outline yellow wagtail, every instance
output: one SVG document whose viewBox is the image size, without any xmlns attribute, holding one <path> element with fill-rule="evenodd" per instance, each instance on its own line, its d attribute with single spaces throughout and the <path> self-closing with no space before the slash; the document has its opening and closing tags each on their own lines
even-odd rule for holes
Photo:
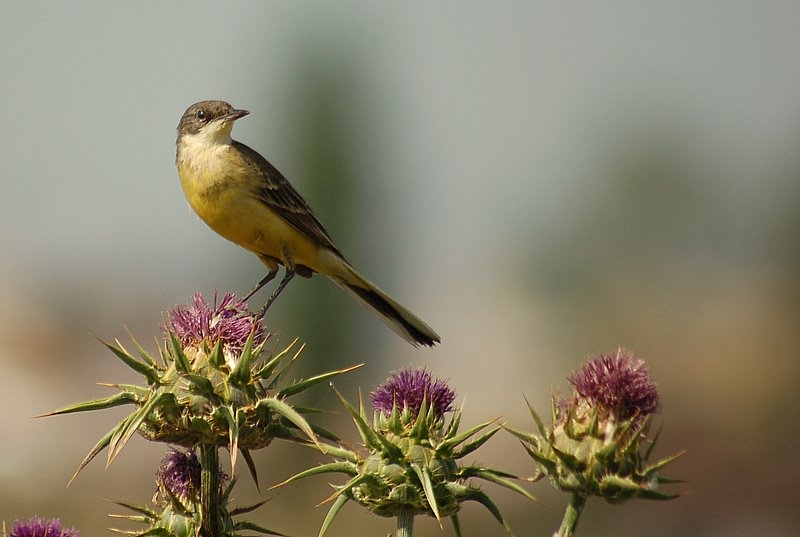
<svg viewBox="0 0 800 537">
<path fill-rule="evenodd" d="M 190 205 L 205 223 L 218 234 L 255 254 L 268 267 L 268 273 L 246 296 L 245 301 L 277 275 L 279 265 L 285 266 L 285 275 L 259 313 L 263 314 L 295 274 L 308 278 L 316 272 L 326 276 L 361 303 L 378 314 L 385 324 L 411 344 L 432 346 L 441 340 L 435 331 L 399 303 L 365 279 L 346 261 L 306 202 L 276 168 L 254 150 L 232 139 L 231 132 L 234 122 L 248 114 L 247 110 L 239 110 L 222 101 L 203 101 L 194 104 L 185 111 L 178 126 L 176 165 L 183 190 Z"/>
</svg>

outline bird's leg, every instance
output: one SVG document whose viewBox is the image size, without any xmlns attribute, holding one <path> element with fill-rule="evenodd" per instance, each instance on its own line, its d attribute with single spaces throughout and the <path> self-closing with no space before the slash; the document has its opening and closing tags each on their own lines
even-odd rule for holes
<svg viewBox="0 0 800 537">
<path fill-rule="evenodd" d="M 277 272 L 277 268 L 274 270 L 270 270 L 266 276 L 260 280 L 252 290 L 251 289 L 241 301 L 245 302 L 251 298 L 251 297 L 268 283 L 275 278 Z"/>
<path fill-rule="evenodd" d="M 263 307 L 257 314 L 257 318 L 262 318 L 271 305 L 295 275 L 295 265 L 293 261 L 291 253 L 286 243 L 283 243 L 283 259 L 282 261 L 285 267 L 285 272 L 284 276 Z M 274 272 L 271 276 L 274 277 Z"/>
<path fill-rule="evenodd" d="M 284 276 L 270 297 L 261 310 L 257 314 L 257 318 L 262 318 L 271 305 L 295 275 L 294 269 L 287 267 Z"/>
</svg>

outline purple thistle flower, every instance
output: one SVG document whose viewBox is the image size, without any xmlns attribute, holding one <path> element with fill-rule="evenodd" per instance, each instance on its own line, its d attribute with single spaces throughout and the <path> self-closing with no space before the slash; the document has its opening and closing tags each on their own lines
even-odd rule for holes
<svg viewBox="0 0 800 537">
<path fill-rule="evenodd" d="M 233 293 L 226 293 L 217 305 L 217 295 L 215 291 L 213 307 L 205 301 L 202 293 L 197 292 L 189 305 L 175 307 L 168 314 L 168 319 L 163 328 L 175 334 L 184 346 L 206 341 L 213 346 L 220 340 L 224 346 L 237 350 L 242 348 L 255 325 L 254 345 L 258 345 L 265 340 L 265 331 L 260 319 L 256 319 L 249 310 L 246 303 L 237 298 Z"/>
<path fill-rule="evenodd" d="M 79 537 L 79 532 L 73 528 L 62 528 L 59 518 L 56 518 L 46 522 L 44 518 L 36 516 L 25 522 L 16 519 L 10 532 L 8 537 Z"/>
<path fill-rule="evenodd" d="M 581 370 L 573 372 L 568 379 L 580 396 L 589 402 L 592 406 L 604 409 L 620 420 L 626 420 L 635 416 L 643 418 L 657 411 L 659 403 L 659 396 L 657 386 L 651 377 L 643 360 L 634 357 L 632 353 L 620 348 L 616 354 L 600 355 L 589 360 Z"/>
<path fill-rule="evenodd" d="M 430 411 L 437 419 L 442 417 L 444 413 L 452 410 L 452 403 L 455 398 L 455 393 L 447 385 L 446 381 L 439 379 L 433 379 L 430 373 L 424 369 L 402 369 L 391 376 L 371 393 L 371 398 L 374 410 L 390 415 L 395 404 L 401 410 L 406 407 L 415 418 L 419 413 L 423 400 L 427 401 Z"/>
<path fill-rule="evenodd" d="M 194 452 L 184 452 L 172 449 L 163 457 L 156 475 L 156 480 L 178 498 L 188 499 L 199 493 L 201 484 L 201 466 Z"/>
</svg>

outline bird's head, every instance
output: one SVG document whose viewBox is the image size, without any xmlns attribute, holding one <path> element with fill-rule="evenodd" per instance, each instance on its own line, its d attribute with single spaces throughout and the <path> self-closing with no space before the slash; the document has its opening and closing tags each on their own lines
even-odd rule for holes
<svg viewBox="0 0 800 537">
<path fill-rule="evenodd" d="M 235 121 L 249 114 L 247 110 L 234 109 L 228 102 L 211 100 L 197 102 L 189 107 L 182 116 L 178 126 L 178 143 L 184 135 L 194 138 L 201 138 L 205 143 L 216 144 L 223 143 L 228 145 L 231 141 L 231 130 Z"/>
</svg>

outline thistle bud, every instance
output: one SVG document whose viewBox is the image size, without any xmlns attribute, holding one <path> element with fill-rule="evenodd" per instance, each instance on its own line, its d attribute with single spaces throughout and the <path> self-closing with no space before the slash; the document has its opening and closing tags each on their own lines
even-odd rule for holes
<svg viewBox="0 0 800 537">
<path fill-rule="evenodd" d="M 570 375 L 569 381 L 576 391 L 566 399 L 553 398 L 553 427 L 546 428 L 536 413 L 530 409 L 539 429 L 538 435 L 510 429 L 523 443 L 530 456 L 536 461 L 541 472 L 549 478 L 555 487 L 583 497 L 594 495 L 613 503 L 633 498 L 658 499 L 670 499 L 676 496 L 657 490 L 657 485 L 673 481 L 659 475 L 658 471 L 681 454 L 671 456 L 653 463 L 647 462 L 656 440 L 649 437 L 650 419 L 659 406 L 658 390 L 643 361 L 621 348 L 616 354 L 598 356 L 589 360 L 582 369 Z"/>
<path fill-rule="evenodd" d="M 363 409 L 357 410 L 340 395 L 341 400 L 352 416 L 368 453 L 332 446 L 325 450 L 342 461 L 322 465 L 297 474 L 284 483 L 313 475 L 331 472 L 345 473 L 351 478 L 345 485 L 335 487 L 334 502 L 319 535 L 324 534 L 330 522 L 345 502 L 352 501 L 380 516 L 402 518 L 406 516 L 427 515 L 439 520 L 450 516 L 457 527 L 457 513 L 464 501 L 477 501 L 486 507 L 500 523 L 507 527 L 496 506 L 483 491 L 473 484 L 470 478 L 484 479 L 533 498 L 513 481 L 515 476 L 486 467 L 460 464 L 461 459 L 476 450 L 497 432 L 497 427 L 486 430 L 492 422 L 483 423 L 459 434 L 461 411 L 456 411 L 448 423 L 445 413 L 451 412 L 455 394 L 443 380 L 434 379 L 428 371 L 405 369 L 394 374 L 372 392 L 373 414 L 372 425 Z"/>
<path fill-rule="evenodd" d="M 137 505 L 121 502 L 114 503 L 137 513 L 133 515 L 110 515 L 113 518 L 146 525 L 145 530 L 133 531 L 114 529 L 117 533 L 133 536 L 156 535 L 166 537 L 196 537 L 202 534 L 201 528 L 203 519 L 200 494 L 201 480 L 201 465 L 194 453 L 172 449 L 163 457 L 155 476 L 157 490 L 153 498 L 153 507 Z M 220 471 L 219 503 L 217 512 L 224 535 L 240 535 L 238 531 L 244 528 L 268 535 L 282 535 L 249 522 L 233 520 L 237 515 L 249 512 L 263 504 L 238 509 L 229 507 L 230 497 L 235 481 Z"/>
<path fill-rule="evenodd" d="M 153 500 L 155 504 L 165 505 L 172 502 L 178 502 L 182 508 L 189 510 L 192 504 L 196 504 L 199 500 L 201 480 L 201 466 L 194 452 L 190 451 L 184 452 L 173 448 L 163 458 L 156 474 L 156 480 L 157 490 Z"/>
<path fill-rule="evenodd" d="M 11 530 L 8 534 L 8 537 L 79 537 L 79 532 L 73 528 L 63 528 L 59 519 L 57 518 L 47 521 L 44 518 L 36 516 L 24 522 L 18 519 L 14 521 Z"/>
</svg>

